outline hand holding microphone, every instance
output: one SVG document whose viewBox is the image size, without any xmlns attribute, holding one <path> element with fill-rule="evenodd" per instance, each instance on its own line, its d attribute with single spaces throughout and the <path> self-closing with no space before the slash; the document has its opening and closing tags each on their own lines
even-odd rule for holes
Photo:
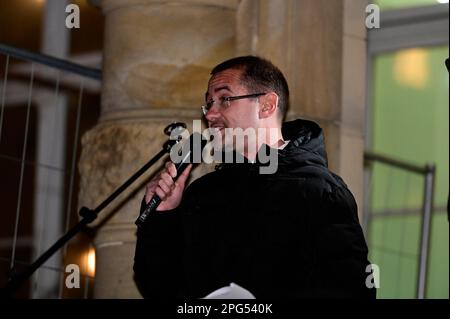
<svg viewBox="0 0 450 319">
<path fill-rule="evenodd" d="M 147 184 L 146 189 L 145 201 L 148 205 L 155 194 L 162 200 L 156 210 L 161 211 L 171 210 L 175 208 L 180 204 L 186 181 L 192 168 L 192 164 L 189 164 L 176 181 L 174 180 L 178 175 L 175 165 L 170 161 L 165 163 L 165 168 L 154 178 Z"/>
<path fill-rule="evenodd" d="M 141 227 L 146 221 L 149 215 L 155 212 L 155 210 L 162 211 L 174 209 L 180 204 L 186 181 L 192 168 L 192 163 L 196 163 L 195 158 L 201 157 L 201 153 L 206 143 L 206 142 L 199 133 L 193 133 L 186 143 L 181 144 L 182 148 L 177 152 L 172 153 L 177 147 L 173 146 L 171 150 L 172 159 L 175 163 L 170 161 L 166 163 L 165 167 L 147 186 L 145 199 L 146 203 L 146 207 L 134 224 Z"/>
</svg>

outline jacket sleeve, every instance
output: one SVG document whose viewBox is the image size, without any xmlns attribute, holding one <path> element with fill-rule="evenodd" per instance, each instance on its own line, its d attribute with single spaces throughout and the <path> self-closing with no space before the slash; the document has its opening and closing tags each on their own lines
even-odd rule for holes
<svg viewBox="0 0 450 319">
<path fill-rule="evenodd" d="M 181 209 L 179 208 L 170 211 L 156 212 L 148 217 L 146 223 L 137 229 L 137 238 L 134 262 L 134 278 L 139 290 L 144 298 L 171 298 L 180 296 L 182 285 L 182 274 L 183 270 L 182 259 L 182 240 L 181 225 L 180 221 L 181 217 Z M 140 214 L 145 208 L 145 199 L 143 199 L 141 205 Z"/>
<path fill-rule="evenodd" d="M 316 272 L 315 297 L 324 298 L 331 298 L 372 299 L 376 297 L 376 288 L 369 288 L 366 284 L 367 277 L 371 274 L 366 272 L 369 263 L 368 258 L 368 250 L 362 230 L 357 218 L 357 205 L 351 192 L 344 186 L 338 188 L 327 194 L 322 194 L 321 211 L 321 218 L 316 222 L 317 230 L 314 241 L 314 271 Z"/>
</svg>

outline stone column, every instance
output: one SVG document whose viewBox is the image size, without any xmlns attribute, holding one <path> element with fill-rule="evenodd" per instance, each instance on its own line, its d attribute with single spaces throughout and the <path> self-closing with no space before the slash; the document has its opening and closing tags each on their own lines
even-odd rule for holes
<svg viewBox="0 0 450 319">
<path fill-rule="evenodd" d="M 278 65 L 286 76 L 290 86 L 291 96 L 291 107 L 287 119 L 293 119 L 299 117 L 316 121 L 321 125 L 325 133 L 330 168 L 343 177 L 354 195 L 358 204 L 361 222 L 363 203 L 363 165 L 366 76 L 366 45 L 365 8 L 369 1 L 361 0 L 242 0 L 237 15 L 237 54 L 255 54 L 268 58 Z"/>
<path fill-rule="evenodd" d="M 166 139 L 162 132 L 163 128 L 172 121 L 182 121 L 192 125 L 192 119 L 200 119 L 200 109 L 211 67 L 235 54 L 235 18 L 239 0 L 187 0 L 183 1 L 149 0 L 102 0 L 100 5 L 106 18 L 103 69 L 102 110 L 99 124 L 82 137 L 82 153 L 79 164 L 81 179 L 79 205 L 94 207 L 161 149 L 162 144 Z M 95 244 L 96 250 L 96 274 L 94 297 L 99 298 L 140 298 L 132 278 L 133 274 L 132 268 L 136 238 L 134 222 L 138 215 L 139 206 L 144 193 L 143 187 L 154 168 L 102 213 L 94 226 L 98 228 Z M 203 173 L 198 168 L 194 175 Z"/>
</svg>

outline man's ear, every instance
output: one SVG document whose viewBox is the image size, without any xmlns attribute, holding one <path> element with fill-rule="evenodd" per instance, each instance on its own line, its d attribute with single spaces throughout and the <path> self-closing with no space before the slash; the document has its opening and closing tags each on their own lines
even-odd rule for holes
<svg viewBox="0 0 450 319">
<path fill-rule="evenodd" d="M 270 92 L 260 97 L 260 103 L 259 117 L 260 119 L 267 118 L 271 117 L 274 114 L 276 114 L 278 105 L 279 99 L 278 95 L 274 92 Z"/>
</svg>

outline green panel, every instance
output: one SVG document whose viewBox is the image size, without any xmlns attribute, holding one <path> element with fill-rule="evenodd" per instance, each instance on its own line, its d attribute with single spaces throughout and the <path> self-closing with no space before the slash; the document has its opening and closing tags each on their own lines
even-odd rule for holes
<svg viewBox="0 0 450 319">
<path fill-rule="evenodd" d="M 371 262 L 378 265 L 380 270 L 380 286 L 377 292 L 377 298 L 380 299 L 414 298 L 415 295 L 417 271 L 417 265 L 416 258 L 401 255 L 394 251 L 383 249 L 372 248 L 370 258 Z"/>
<path fill-rule="evenodd" d="M 415 258 L 416 258 L 418 252 L 419 242 L 420 216 L 404 216 L 402 217 L 388 217 L 376 218 L 372 221 L 369 236 L 369 242 L 371 246 L 410 255 Z"/>
<path fill-rule="evenodd" d="M 417 287 L 416 287 L 418 272 L 418 265 L 417 260 L 407 257 L 401 257 L 399 265 L 399 275 L 400 279 L 396 287 L 397 294 L 397 298 L 405 299 L 406 298 L 411 299 L 416 297 L 417 291 L 416 293 Z"/>
<path fill-rule="evenodd" d="M 369 230 L 370 261 L 380 267 L 380 288 L 378 291 L 378 298 L 414 298 L 417 274 L 419 238 L 420 216 L 397 216 L 393 217 L 379 217 L 374 219 Z"/>
<path fill-rule="evenodd" d="M 378 298 L 415 298 L 417 277 L 420 239 L 420 227 L 421 215 L 416 216 L 390 217 L 375 218 L 370 225 L 369 233 L 370 261 L 380 267 L 380 288 L 378 292 Z M 427 298 L 449 298 L 449 227 L 447 214 L 433 213 L 432 234 L 430 241 L 430 256 L 428 274 Z"/>
<path fill-rule="evenodd" d="M 449 157 L 448 92 L 448 74 L 443 62 L 448 55 L 448 47 L 442 48 L 405 50 L 378 56 L 374 60 L 374 94 L 372 114 L 372 150 L 378 153 L 385 154 L 398 159 L 421 165 L 434 162 L 437 166 L 437 175 L 435 199 L 436 205 L 441 206 L 446 204 L 448 196 Z M 414 62 L 421 62 L 423 80 L 400 82 L 399 70 L 403 60 L 406 72 L 403 77 L 416 74 L 408 71 L 408 67 L 413 68 L 417 66 Z M 423 195 L 423 183 L 412 182 L 408 190 L 408 197 L 411 202 L 411 207 L 417 205 L 417 199 Z M 404 188 L 396 187 L 390 195 L 390 201 L 394 201 L 400 196 L 404 196 Z M 380 183 L 374 183 L 374 187 L 379 187 L 381 192 L 386 192 L 387 181 Z M 388 175 L 395 174 L 392 169 L 385 169 L 389 171 L 382 173 Z M 374 196 L 382 196 L 375 191 Z"/>
<path fill-rule="evenodd" d="M 438 208 L 446 207 L 449 189 L 449 170 L 448 73 L 443 63 L 448 54 L 448 46 L 442 47 L 408 49 L 376 56 L 373 61 L 373 92 L 371 124 L 371 151 L 380 154 L 410 163 L 422 166 L 433 162 L 436 166 L 434 205 Z M 369 247 L 371 254 L 371 261 L 380 267 L 381 286 L 378 296 L 382 298 L 415 298 L 416 290 L 421 214 L 424 189 L 424 176 L 380 164 L 373 164 L 369 206 L 373 216 L 369 231 Z M 449 247 L 448 243 L 449 235 L 447 216 L 442 214 L 442 208 L 439 213 L 434 212 L 430 247 L 427 298 L 449 298 Z M 382 213 L 401 213 L 407 211 L 416 215 L 388 216 Z"/>
</svg>

